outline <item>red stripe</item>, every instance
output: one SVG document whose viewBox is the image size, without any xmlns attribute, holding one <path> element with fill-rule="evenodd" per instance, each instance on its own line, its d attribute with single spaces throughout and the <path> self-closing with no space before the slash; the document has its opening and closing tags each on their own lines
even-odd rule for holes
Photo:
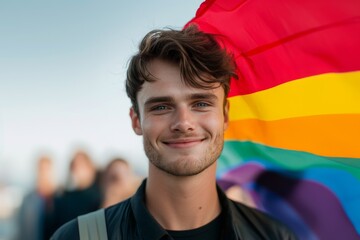
<svg viewBox="0 0 360 240">
<path fill-rule="evenodd" d="M 208 1 L 203 4 L 198 16 L 191 21 L 197 23 L 203 31 L 212 33 L 221 34 L 225 37 L 218 40 L 230 51 L 234 53 L 238 66 L 240 80 L 232 82 L 230 96 L 251 93 L 273 87 L 288 81 L 329 72 L 343 72 L 360 70 L 360 0 L 348 0 L 331 2 L 326 0 L 308 1 L 283 1 L 279 2 L 266 0 L 250 1 L 228 1 Z"/>
</svg>

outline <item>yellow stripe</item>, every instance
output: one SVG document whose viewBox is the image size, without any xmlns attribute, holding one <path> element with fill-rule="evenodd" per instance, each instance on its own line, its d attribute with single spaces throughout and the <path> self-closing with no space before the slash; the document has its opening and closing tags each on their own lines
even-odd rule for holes
<svg viewBox="0 0 360 240">
<path fill-rule="evenodd" d="M 331 73 L 318 75 L 291 81 L 269 89 L 247 95 L 237 96 L 229 98 L 230 106 L 230 120 L 250 119 L 273 120 L 288 118 L 317 115 L 332 114 L 355 114 L 360 113 L 360 71 L 355 72 L 341 73 Z"/>
<path fill-rule="evenodd" d="M 350 114 L 348 115 L 322 115 L 297 118 L 293 118 L 271 121 L 265 121 L 253 119 L 240 120 L 236 121 L 231 121 L 225 135 L 225 140 L 230 140 L 251 141 L 274 147 L 292 150 L 303 151 L 312 153 L 318 155 L 336 157 L 360 158 L 360 143 L 359 139 L 360 133 L 360 114 Z"/>
</svg>

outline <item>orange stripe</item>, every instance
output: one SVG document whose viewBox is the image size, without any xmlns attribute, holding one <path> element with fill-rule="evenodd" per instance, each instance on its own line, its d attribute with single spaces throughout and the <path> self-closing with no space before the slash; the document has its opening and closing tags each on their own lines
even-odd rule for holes
<svg viewBox="0 0 360 240">
<path fill-rule="evenodd" d="M 360 158 L 360 114 L 349 114 L 347 115 L 324 115 L 284 119 L 280 120 L 268 121 L 253 119 L 240 120 L 236 121 L 231 121 L 225 135 L 225 140 L 237 140 L 258 142 L 269 146 L 286 149 L 309 152 L 318 155 L 334 157 L 341 157 Z"/>
</svg>

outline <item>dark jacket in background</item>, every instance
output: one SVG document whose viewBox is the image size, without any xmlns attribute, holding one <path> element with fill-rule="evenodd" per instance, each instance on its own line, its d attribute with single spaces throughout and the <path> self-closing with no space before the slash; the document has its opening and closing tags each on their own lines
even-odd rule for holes
<svg viewBox="0 0 360 240">
<path fill-rule="evenodd" d="M 81 190 L 67 190 L 55 197 L 54 202 L 54 210 L 51 219 L 51 228 L 52 234 L 60 227 L 67 222 L 79 216 L 99 209 L 101 205 L 102 195 L 98 182 L 96 182 L 88 188 Z"/>
</svg>

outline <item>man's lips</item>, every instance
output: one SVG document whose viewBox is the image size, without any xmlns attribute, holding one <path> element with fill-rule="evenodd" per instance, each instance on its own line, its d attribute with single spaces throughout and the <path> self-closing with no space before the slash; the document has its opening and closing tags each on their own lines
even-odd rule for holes
<svg viewBox="0 0 360 240">
<path fill-rule="evenodd" d="M 182 139 L 175 139 L 163 141 L 163 143 L 170 147 L 177 148 L 185 148 L 194 146 L 200 143 L 205 139 L 203 138 L 184 138 Z"/>
</svg>

